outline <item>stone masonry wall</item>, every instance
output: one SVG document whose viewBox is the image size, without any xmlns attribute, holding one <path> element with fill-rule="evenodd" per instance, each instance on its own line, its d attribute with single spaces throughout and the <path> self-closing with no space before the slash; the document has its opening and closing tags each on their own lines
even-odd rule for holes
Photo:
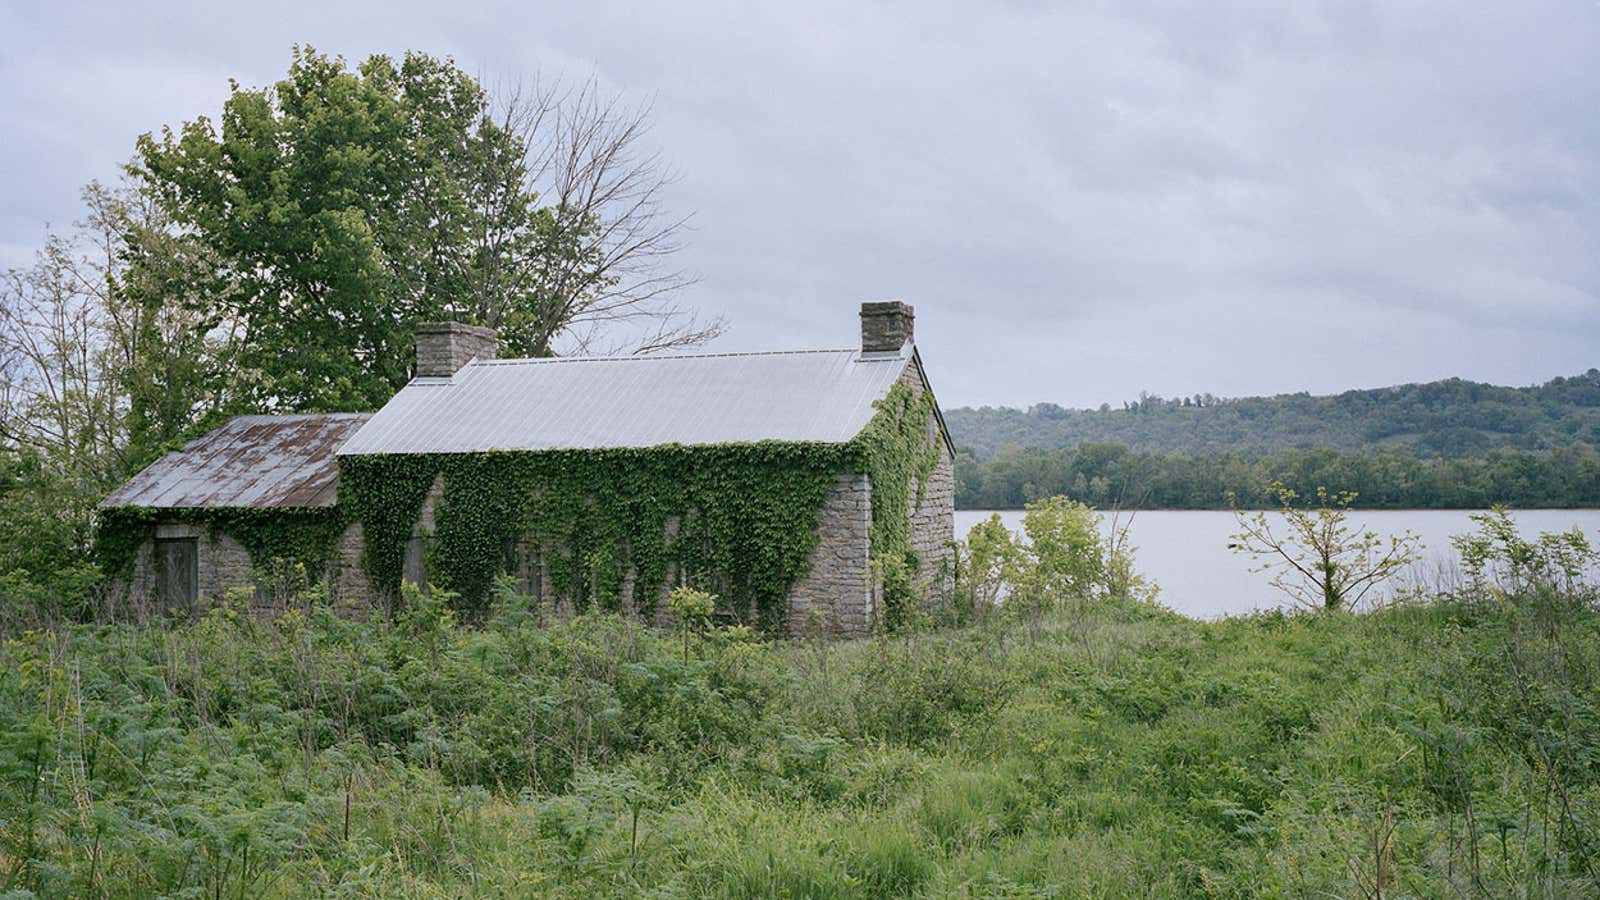
<svg viewBox="0 0 1600 900">
<path fill-rule="evenodd" d="M 202 601 L 224 597 L 229 588 L 252 584 L 250 554 L 236 541 L 226 535 L 210 535 L 205 528 L 189 524 L 161 524 L 156 527 L 155 537 L 162 539 L 195 539 L 197 548 L 197 592 Z M 153 559 L 154 541 L 147 543 L 147 551 L 140 556 L 146 561 L 150 588 L 154 591 L 155 573 L 150 563 Z"/>
<path fill-rule="evenodd" d="M 819 542 L 810 555 L 810 572 L 790 588 L 785 625 L 793 634 L 805 628 L 811 610 L 819 610 L 831 633 L 857 635 L 869 632 L 872 622 L 868 553 L 870 517 L 870 483 L 865 474 L 843 473 L 829 491 L 819 517 Z M 518 579 L 523 589 L 563 614 L 572 612 L 571 598 L 557 596 L 544 560 L 547 554 L 562 552 L 561 548 L 544 546 L 529 537 L 520 542 Z M 430 538 L 435 529 L 435 515 L 444 485 L 437 480 L 422 507 L 414 532 Z M 675 567 L 670 565 L 656 603 L 654 625 L 671 625 L 665 596 L 679 579 Z M 359 548 L 351 547 L 357 573 L 340 575 L 339 589 L 372 592 L 359 565 Z M 637 611 L 637 587 L 631 566 L 622 574 L 621 609 L 631 613 Z M 667 523 L 669 539 L 676 529 L 676 516 Z"/>
<path fill-rule="evenodd" d="M 871 485 L 866 475 L 845 472 L 839 476 L 826 498 L 819 518 L 818 541 L 809 558 L 809 572 L 790 588 L 785 624 L 791 635 L 805 633 L 819 619 L 831 634 L 857 635 L 869 632 L 874 618 L 870 579 L 869 549 L 871 513 Z"/>
<path fill-rule="evenodd" d="M 953 588 L 953 574 L 950 570 L 953 565 L 954 517 L 954 483 L 953 460 L 936 416 L 931 416 L 927 425 L 928 440 L 938 445 L 940 457 L 919 492 L 914 482 L 909 502 L 911 548 L 919 559 L 919 570 L 914 581 L 914 587 L 927 598 Z M 909 387 L 919 396 L 926 390 L 924 375 L 917 360 L 913 360 L 901 378 L 901 382 Z"/>
<path fill-rule="evenodd" d="M 864 352 L 897 352 L 914 339 L 914 308 L 899 301 L 862 303 L 860 314 L 862 334 L 862 348 Z"/>
<path fill-rule="evenodd" d="M 348 526 L 335 549 L 334 568 L 329 575 L 336 610 L 353 618 L 364 619 L 381 610 L 384 604 L 366 573 L 364 556 L 365 548 L 362 525 L 358 522 Z"/>
<path fill-rule="evenodd" d="M 197 605 L 202 610 L 222 599 L 230 588 L 250 586 L 253 582 L 250 554 L 238 542 L 226 535 L 211 535 L 205 527 L 184 523 L 162 523 L 157 525 L 153 537 L 157 539 L 192 539 L 196 541 Z M 145 607 L 159 614 L 159 599 L 156 595 L 157 579 L 154 565 L 155 544 L 152 538 L 141 545 L 135 563 L 131 587 L 136 599 L 144 601 Z"/>
<path fill-rule="evenodd" d="M 915 484 L 911 501 L 911 545 L 920 562 L 916 588 L 926 596 L 935 596 L 953 588 L 953 543 L 955 539 L 953 516 L 954 483 L 953 460 L 942 440 L 939 460 L 924 485 L 921 507 L 916 506 Z"/>
</svg>

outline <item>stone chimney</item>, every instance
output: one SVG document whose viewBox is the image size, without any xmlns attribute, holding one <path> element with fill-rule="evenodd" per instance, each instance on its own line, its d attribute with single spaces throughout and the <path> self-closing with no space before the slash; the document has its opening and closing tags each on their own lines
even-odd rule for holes
<svg viewBox="0 0 1600 900">
<path fill-rule="evenodd" d="M 861 304 L 860 313 L 863 352 L 899 352 L 906 343 L 913 341 L 914 310 L 912 306 L 899 301 L 867 302 Z"/>
<path fill-rule="evenodd" d="M 418 323 L 415 330 L 416 365 L 415 376 L 420 377 L 451 377 L 472 359 L 494 359 L 497 354 L 498 342 L 496 334 L 492 329 L 453 322 Z"/>
</svg>

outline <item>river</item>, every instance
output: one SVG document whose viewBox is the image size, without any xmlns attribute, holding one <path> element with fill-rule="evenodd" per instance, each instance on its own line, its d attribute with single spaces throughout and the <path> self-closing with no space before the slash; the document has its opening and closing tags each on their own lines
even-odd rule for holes
<svg viewBox="0 0 1600 900">
<path fill-rule="evenodd" d="M 1136 570 L 1160 584 L 1159 602 L 1180 613 L 1197 618 L 1212 618 L 1287 605 L 1284 596 L 1269 584 L 1270 574 L 1253 572 L 1251 557 L 1229 550 L 1230 535 L 1237 530 L 1234 514 L 1226 511 L 1162 511 L 1122 513 L 1136 552 Z M 1475 530 L 1466 510 L 1407 510 L 1403 511 L 1356 511 L 1349 514 L 1353 523 L 1384 535 L 1409 530 L 1421 536 L 1424 547 L 1418 572 L 1432 572 L 1452 564 L 1456 557 L 1449 536 Z M 1577 525 L 1593 540 L 1600 540 L 1600 510 L 1525 510 L 1512 513 L 1521 533 L 1530 539 L 1542 531 L 1565 531 Z M 990 511 L 958 510 L 955 514 L 957 536 L 963 539 L 972 525 L 990 516 Z M 1001 519 L 1020 532 L 1022 510 L 1000 511 Z M 1108 514 L 1102 524 L 1109 529 Z"/>
</svg>

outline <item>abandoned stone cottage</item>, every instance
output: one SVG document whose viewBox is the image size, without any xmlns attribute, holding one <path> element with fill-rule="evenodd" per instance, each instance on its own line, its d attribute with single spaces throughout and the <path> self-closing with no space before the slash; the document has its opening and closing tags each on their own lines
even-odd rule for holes
<svg viewBox="0 0 1600 900">
<path fill-rule="evenodd" d="M 683 583 L 711 590 L 732 615 L 790 628 L 815 620 L 843 633 L 864 633 L 900 594 L 935 591 L 949 584 L 953 536 L 953 450 L 914 343 L 912 307 L 892 302 L 862 304 L 859 350 L 498 360 L 493 331 L 449 322 L 418 326 L 415 378 L 376 413 L 239 417 L 148 466 L 101 504 L 104 557 L 144 608 L 192 610 L 247 584 L 258 612 L 271 615 L 282 601 L 263 582 L 288 559 L 301 561 L 343 615 L 363 616 L 394 603 L 401 581 L 449 587 L 480 606 L 497 580 L 509 575 L 520 592 L 559 607 L 603 606 L 660 618 L 668 590 Z"/>
</svg>

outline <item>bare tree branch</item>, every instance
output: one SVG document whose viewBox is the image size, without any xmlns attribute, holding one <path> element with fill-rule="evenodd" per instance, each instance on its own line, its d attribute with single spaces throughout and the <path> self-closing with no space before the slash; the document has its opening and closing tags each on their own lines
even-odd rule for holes
<svg viewBox="0 0 1600 900">
<path fill-rule="evenodd" d="M 725 328 L 721 319 L 706 321 L 670 298 L 699 279 L 671 265 L 690 217 L 666 215 L 662 195 L 673 179 L 659 153 L 642 147 L 648 135 L 649 103 L 627 107 L 620 97 L 604 95 L 593 77 L 573 87 L 537 81 L 499 88 L 492 126 L 516 139 L 502 157 L 486 163 L 476 202 L 483 221 L 477 238 L 484 261 L 478 280 L 478 316 L 501 331 L 511 350 L 531 355 L 595 351 L 605 339 L 611 352 L 647 353 L 703 344 Z M 518 209 L 519 198 L 537 197 L 537 211 Z"/>
<path fill-rule="evenodd" d="M 191 296 L 168 288 L 175 282 L 193 282 L 195 272 L 212 273 L 215 267 L 205 258 L 184 258 L 191 251 L 152 202 L 128 185 L 110 187 L 91 182 L 81 193 L 88 214 L 67 233 L 49 232 L 32 265 L 0 275 L 0 444 L 28 449 L 91 496 L 108 489 L 144 460 L 131 458 L 131 439 L 148 417 L 140 401 L 166 403 L 179 428 L 201 415 L 192 403 L 222 404 L 226 377 L 210 382 L 217 390 L 204 394 L 173 389 L 179 372 L 214 364 L 234 338 L 236 323 L 210 321 Z M 160 283 L 134 289 L 135 260 L 142 262 L 137 278 L 158 278 Z M 161 278 L 161 266 L 179 267 L 184 278 Z"/>
</svg>

